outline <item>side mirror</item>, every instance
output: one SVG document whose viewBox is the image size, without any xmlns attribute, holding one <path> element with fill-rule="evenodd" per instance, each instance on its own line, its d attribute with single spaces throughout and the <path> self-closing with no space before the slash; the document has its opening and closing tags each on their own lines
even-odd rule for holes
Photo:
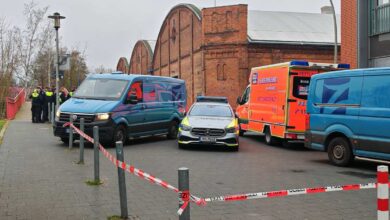
<svg viewBox="0 0 390 220">
<path fill-rule="evenodd" d="M 241 104 L 241 98 L 240 95 L 237 99 L 237 104 Z"/>
<path fill-rule="evenodd" d="M 126 104 L 137 104 L 138 102 L 137 96 L 133 94 L 131 94 L 131 95 L 127 97 L 126 102 Z"/>
</svg>

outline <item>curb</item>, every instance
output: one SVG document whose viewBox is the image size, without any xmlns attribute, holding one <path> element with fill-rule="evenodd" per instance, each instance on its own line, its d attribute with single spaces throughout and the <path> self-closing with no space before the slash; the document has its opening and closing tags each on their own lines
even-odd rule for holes
<svg viewBox="0 0 390 220">
<path fill-rule="evenodd" d="M 0 132 L 0 146 L 2 143 L 2 141 L 5 134 L 5 132 L 10 122 L 10 120 L 7 120 L 3 127 L 2 128 Z"/>
</svg>

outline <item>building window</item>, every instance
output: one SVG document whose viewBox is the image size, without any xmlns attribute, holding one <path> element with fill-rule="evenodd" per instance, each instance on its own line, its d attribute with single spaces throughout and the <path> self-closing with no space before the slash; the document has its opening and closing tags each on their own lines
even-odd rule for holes
<svg viewBox="0 0 390 220">
<path fill-rule="evenodd" d="M 224 63 L 221 63 L 217 64 L 217 80 L 221 81 L 225 81 L 227 78 L 225 71 L 226 68 L 226 64 Z"/>
<path fill-rule="evenodd" d="M 380 34 L 389 33 L 390 31 L 390 0 L 371 0 L 370 8 L 371 19 L 370 23 L 371 27 L 371 36 Z"/>
</svg>

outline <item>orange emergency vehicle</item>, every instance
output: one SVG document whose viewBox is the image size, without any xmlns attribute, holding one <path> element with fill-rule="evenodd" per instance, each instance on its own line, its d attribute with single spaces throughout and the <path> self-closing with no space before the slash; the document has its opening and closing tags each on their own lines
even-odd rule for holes
<svg viewBox="0 0 390 220">
<path fill-rule="evenodd" d="M 311 76 L 318 73 L 349 68 L 349 64 L 335 64 L 311 63 L 304 61 L 293 61 L 289 62 L 252 68 L 249 80 L 249 85 L 244 92 L 242 96 L 237 99 L 238 106 L 236 109 L 236 114 L 239 119 L 240 136 L 247 131 L 251 131 L 260 133 L 264 133 L 266 144 L 271 145 L 275 144 L 281 139 L 283 143 L 294 142 L 304 142 L 304 133 L 306 129 L 306 102 L 310 80 Z"/>
</svg>

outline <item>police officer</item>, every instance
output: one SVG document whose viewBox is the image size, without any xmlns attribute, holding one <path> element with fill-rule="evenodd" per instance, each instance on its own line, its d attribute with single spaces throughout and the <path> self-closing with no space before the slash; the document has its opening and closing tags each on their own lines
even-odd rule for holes
<svg viewBox="0 0 390 220">
<path fill-rule="evenodd" d="M 40 106 L 39 113 L 39 121 L 37 122 L 42 123 L 43 123 L 43 108 L 44 104 L 45 92 L 42 88 L 43 87 L 38 87 L 39 89 Z"/>
<path fill-rule="evenodd" d="M 59 103 L 60 105 L 70 98 L 68 90 L 64 87 L 63 86 L 60 90 L 59 99 L 60 97 L 60 103 Z"/>
<path fill-rule="evenodd" d="M 36 87 L 36 90 L 35 88 L 30 96 L 31 101 L 32 99 L 31 113 L 32 111 L 32 122 L 35 123 L 39 123 L 40 121 L 40 115 L 41 101 L 39 91 Z"/>
<path fill-rule="evenodd" d="M 76 89 L 77 88 L 73 87 L 72 88 L 71 92 L 69 92 L 69 98 L 71 98 L 73 96 Z"/>
<path fill-rule="evenodd" d="M 54 102 L 53 97 L 54 97 L 54 93 L 51 91 L 49 87 L 46 87 L 46 89 L 44 93 L 43 104 L 43 116 L 42 121 L 44 122 L 49 121 L 49 117 L 48 119 L 49 114 L 48 109 L 49 111 L 49 106 Z"/>
</svg>

